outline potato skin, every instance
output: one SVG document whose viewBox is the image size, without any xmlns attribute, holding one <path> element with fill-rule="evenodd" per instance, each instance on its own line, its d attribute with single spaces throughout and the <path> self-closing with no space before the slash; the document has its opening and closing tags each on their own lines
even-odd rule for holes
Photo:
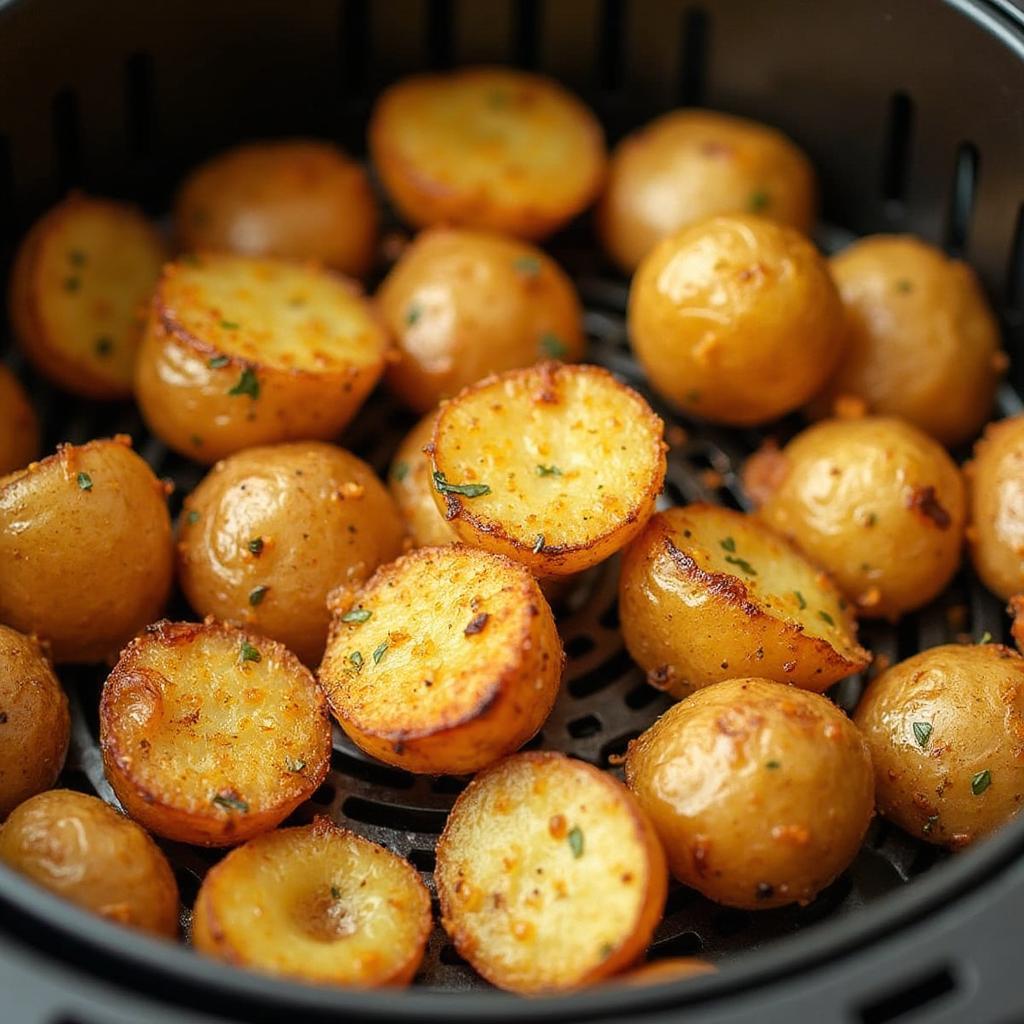
<svg viewBox="0 0 1024 1024">
<path fill-rule="evenodd" d="M 362 166 L 334 145 L 319 141 L 296 139 L 252 143 L 223 151 L 191 172 L 178 193 L 175 208 L 175 231 L 179 246 L 186 251 L 226 251 L 251 256 L 316 261 L 353 277 L 365 277 L 373 264 L 379 217 L 368 178 Z"/>
<path fill-rule="evenodd" d="M 326 597 L 334 587 L 359 587 L 381 563 L 391 560 L 402 551 L 403 525 L 390 495 L 367 464 L 342 448 L 320 442 L 298 442 L 247 449 L 218 462 L 186 500 L 180 522 L 177 561 L 180 584 L 191 606 L 202 615 L 234 621 L 285 644 L 307 664 L 315 667 L 323 653 L 330 618 Z"/>
<path fill-rule="evenodd" d="M 54 662 L 96 662 L 114 654 L 141 628 L 159 616 L 169 593 L 173 572 L 173 549 L 165 488 L 141 458 L 132 451 L 130 439 L 122 435 L 110 440 L 95 440 L 82 446 L 62 445 L 54 455 L 0 480 L 0 607 L 0 620 L 25 633 L 34 633 L 49 644 Z"/>
<path fill-rule="evenodd" d="M 688 414 L 719 423 L 741 426 L 760 424 L 800 407 L 822 387 L 840 357 L 845 331 L 841 302 L 826 265 L 811 243 L 795 229 L 752 215 L 738 215 L 702 221 L 663 239 L 641 262 L 630 289 L 628 321 L 631 344 L 654 389 Z"/>
<path fill-rule="evenodd" d="M 788 225 L 808 235 L 815 220 L 817 192 L 814 170 L 804 153 L 781 132 L 757 122 L 708 110 L 690 109 L 672 111 L 651 121 L 622 140 L 612 153 L 607 184 L 598 211 L 598 228 L 605 250 L 625 272 L 630 274 L 659 240 L 707 217 L 752 212 Z"/>
<path fill-rule="evenodd" d="M 53 785 L 64 763 L 69 741 L 70 725 L 67 699 L 46 657 L 36 640 L 0 624 L 0 822 L 22 802 Z"/>
<path fill-rule="evenodd" d="M 386 383 L 406 404 L 421 413 L 489 374 L 528 365 L 546 357 L 578 361 L 585 351 L 581 306 L 570 279 L 554 261 L 534 246 L 487 232 L 453 228 L 435 228 L 422 232 L 403 254 L 377 292 L 377 302 L 384 322 L 397 342 L 398 359 L 387 366 Z"/>
<path fill-rule="evenodd" d="M 944 589 L 960 563 L 966 505 L 962 475 L 944 450 L 936 442 L 912 425 L 891 418 L 867 417 L 860 420 L 826 420 L 800 433 L 774 458 L 780 461 L 772 482 L 772 490 L 758 512 L 765 521 L 791 538 L 833 577 L 862 616 L 894 619 L 927 603 Z"/>
<path fill-rule="evenodd" d="M 1024 765 L 1019 754 L 1024 731 L 1024 659 L 1001 644 L 945 645 L 923 651 L 880 674 L 869 684 L 854 717 L 870 748 L 875 769 L 878 811 L 915 837 L 957 850 L 1000 828 L 1018 813 L 1024 793 Z"/>
<path fill-rule="evenodd" d="M 867 743 L 847 717 L 823 696 L 760 678 L 732 679 L 701 690 L 671 708 L 628 747 L 625 767 L 627 784 L 651 818 L 664 845 L 670 869 L 676 878 L 719 903 L 747 909 L 760 909 L 810 901 L 846 868 L 857 853 L 874 811 L 874 778 Z"/>
<path fill-rule="evenodd" d="M 59 896 L 117 923 L 173 939 L 178 933 L 179 894 L 174 875 L 163 853 L 141 827 L 96 797 L 59 788 L 35 795 L 14 810 L 0 829 L 0 861 Z"/>
<path fill-rule="evenodd" d="M 393 458 L 388 475 L 388 487 L 402 516 L 408 533 L 415 547 L 444 545 L 457 542 L 459 538 L 434 501 L 434 489 L 431 477 L 431 459 L 425 449 L 432 441 L 437 411 L 433 409 L 417 423 L 402 441 Z"/>
<path fill-rule="evenodd" d="M 34 410 L 18 378 L 4 365 L 0 363 L 0 476 L 27 466 L 39 454 L 40 444 L 39 424 Z"/>
</svg>

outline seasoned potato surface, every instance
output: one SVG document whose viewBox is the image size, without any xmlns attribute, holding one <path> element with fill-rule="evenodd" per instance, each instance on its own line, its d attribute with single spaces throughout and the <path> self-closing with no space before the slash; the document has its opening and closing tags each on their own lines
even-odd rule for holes
<svg viewBox="0 0 1024 1024">
<path fill-rule="evenodd" d="M 0 476 L 24 467 L 38 455 L 40 446 L 39 425 L 35 412 L 18 378 L 5 366 L 0 363 Z"/>
<path fill-rule="evenodd" d="M 437 411 L 433 410 L 418 422 L 402 441 L 391 463 L 388 476 L 389 489 L 400 511 L 407 530 L 415 546 L 436 546 L 457 542 L 458 535 L 439 509 L 434 499 L 431 458 L 425 449 L 432 441 Z"/>
</svg>

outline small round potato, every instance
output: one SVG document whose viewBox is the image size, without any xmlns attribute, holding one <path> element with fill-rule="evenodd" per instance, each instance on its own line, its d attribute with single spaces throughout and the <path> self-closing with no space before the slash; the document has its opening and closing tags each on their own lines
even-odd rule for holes
<svg viewBox="0 0 1024 1024">
<path fill-rule="evenodd" d="M 172 939 L 178 934 L 179 897 L 176 879 L 163 853 L 141 827 L 96 797 L 59 788 L 38 794 L 15 809 L 0 830 L 0 861 L 61 897 L 114 922 Z"/>
<path fill-rule="evenodd" d="M 1001 644 L 972 645 L 945 645 L 928 649 L 886 670 L 869 684 L 854 717 L 872 752 L 879 812 L 905 830 L 929 842 L 958 849 L 1000 828 L 1020 811 L 1024 797 L 1024 764 L 1021 757 L 1021 741 L 1024 736 L 1024 659 Z"/>
<path fill-rule="evenodd" d="M 512 756 L 477 776 L 456 801 L 437 847 L 436 882 L 444 927 L 459 952 L 488 981 L 503 989 L 532 994 L 562 992 L 601 981 L 633 964 L 645 951 L 663 910 L 667 886 L 665 857 L 649 820 L 626 789 L 611 776 L 583 762 L 552 752 L 534 752 Z"/>
<path fill-rule="evenodd" d="M 203 624 L 158 622 L 128 645 L 104 686 L 100 704 L 100 741 L 106 775 L 125 810 L 152 832 L 175 840 L 207 846 L 233 845 L 274 827 L 318 788 L 329 768 L 331 737 L 326 700 L 309 671 L 280 643 L 211 620 Z"/>
<path fill-rule="evenodd" d="M 570 280 L 557 264 L 536 247 L 487 232 L 438 227 L 422 233 L 405 252 L 378 290 L 377 301 L 383 320 L 398 344 L 399 359 L 389 365 L 385 377 L 392 390 L 409 406 L 422 413 L 490 373 L 531 365 L 541 359 L 580 360 L 585 350 L 581 307 Z"/>
<path fill-rule="evenodd" d="M 460 545 L 419 549 L 379 569 L 362 590 L 338 606 L 319 676 L 337 720 L 356 745 L 378 759 L 416 773 L 463 774 L 477 771 L 519 748 L 537 732 L 549 714 L 558 693 L 564 658 L 554 618 L 537 584 L 526 568 L 501 556 Z"/>
<path fill-rule="evenodd" d="M 967 536 L 975 570 L 988 588 L 1004 600 L 1024 591 L 1024 415 L 990 424 L 975 447 L 973 460 L 965 468 L 969 488 L 970 520 Z"/>
<path fill-rule="evenodd" d="M 189 174 L 178 195 L 175 210 L 175 231 L 180 247 L 187 251 L 225 251 L 247 256 L 314 260 L 350 276 L 363 277 L 372 266 L 379 218 L 368 178 L 362 166 L 330 143 L 308 140 L 280 140 L 238 146 L 216 156 Z"/>
<path fill-rule="evenodd" d="M 389 488 L 403 518 L 407 531 L 416 547 L 445 545 L 456 542 L 458 537 L 450 523 L 445 519 L 434 500 L 431 460 L 425 449 L 432 441 L 437 413 L 435 409 L 423 417 L 404 439 L 396 452 L 388 474 Z"/>
<path fill-rule="evenodd" d="M 760 678 L 732 679 L 701 690 L 671 708 L 629 747 L 625 764 L 627 783 L 650 816 L 665 847 L 670 869 L 679 880 L 717 902 L 749 910 L 809 902 L 847 867 L 858 851 L 874 811 L 874 778 L 867 744 L 845 714 L 823 696 Z"/>
<path fill-rule="evenodd" d="M 35 640 L 0 624 L 0 822 L 22 802 L 53 785 L 64 763 L 69 741 L 70 723 L 67 699 L 48 661 Z"/>
<path fill-rule="evenodd" d="M 121 435 L 111 440 L 96 440 L 79 447 L 63 444 L 55 454 L 0 481 L 0 621 L 47 642 L 57 663 L 99 661 L 116 654 L 141 628 L 159 616 L 169 595 L 173 573 L 173 547 L 165 488 L 142 459 L 131 450 L 130 438 Z"/>
<path fill-rule="evenodd" d="M 648 674 L 648 682 L 680 699 L 700 687 L 736 677 L 737 673 L 757 671 L 764 677 L 819 692 L 867 666 L 871 657 L 856 642 L 856 625 L 845 601 L 832 581 L 786 540 L 752 516 L 710 505 L 694 505 L 656 513 L 624 554 L 619 586 L 620 627 L 629 653 Z"/>
<path fill-rule="evenodd" d="M 420 964 L 432 922 L 430 897 L 417 871 L 406 861 L 382 847 L 334 825 L 321 816 L 311 825 L 269 832 L 232 851 L 208 873 L 199 891 L 193 914 L 193 945 L 202 953 L 240 967 L 317 983 L 362 988 L 408 985 Z"/>
<path fill-rule="evenodd" d="M 0 363 L 0 476 L 24 467 L 37 457 L 40 447 L 39 424 L 33 408 L 23 388 L 15 375 L 4 365 Z"/>
<path fill-rule="evenodd" d="M 545 363 L 481 380 L 444 405 L 437 418 L 432 446 L 432 468 L 436 503 L 463 541 L 517 559 L 541 577 L 568 576 L 601 562 L 636 536 L 650 517 L 666 471 L 663 424 L 640 395 L 598 366 Z"/>
<path fill-rule="evenodd" d="M 773 464 L 770 473 L 763 473 L 755 454 L 744 474 L 771 478 L 759 515 L 768 523 L 794 540 L 812 559 L 827 570 L 864 616 L 895 619 L 938 596 L 959 567 L 966 505 L 962 475 L 941 446 L 917 428 L 897 419 L 867 417 L 862 419 L 825 421 L 798 434 L 781 452 L 769 451 L 765 457 Z"/>
<path fill-rule="evenodd" d="M 167 266 L 153 300 L 138 361 L 136 385 L 140 408 L 150 428 L 173 449 L 197 461 L 210 463 L 244 447 L 292 440 L 333 439 L 353 417 L 382 374 L 389 341 L 371 306 L 350 282 L 316 267 L 227 255 L 184 258 Z"/>
<path fill-rule="evenodd" d="M 895 416 L 911 422 L 944 444 L 953 446 L 974 436 L 991 415 L 996 387 L 1007 357 L 1001 350 L 998 326 L 973 271 L 963 261 L 949 259 L 941 250 L 913 237 L 880 235 L 861 239 L 831 259 L 831 269 L 845 307 L 848 328 L 843 358 L 826 388 L 810 407 L 814 416 L 830 416 L 840 401 L 860 399 L 870 413 Z"/>
<path fill-rule="evenodd" d="M 39 219 L 21 244 L 11 276 L 10 309 L 15 334 L 24 352 L 40 371 L 63 388 L 78 395 L 102 399 L 124 398 L 132 394 L 134 365 L 141 337 L 144 308 L 154 289 L 167 251 L 159 234 L 134 206 L 74 193 Z"/>
<path fill-rule="evenodd" d="M 466 68 L 451 72 L 408 77 L 385 91 L 373 111 L 369 132 L 370 152 L 386 189 L 402 216 L 417 227 L 445 223 L 488 229 L 531 240 L 544 238 L 586 208 L 599 193 L 605 173 L 606 155 L 602 129 L 591 111 L 553 80 L 509 68 Z"/>
<path fill-rule="evenodd" d="M 307 664 L 315 667 L 323 653 L 330 617 L 326 595 L 337 586 L 359 587 L 381 563 L 395 558 L 402 550 L 403 524 L 390 495 L 367 464 L 343 449 L 321 442 L 297 442 L 244 450 L 219 462 L 186 500 L 179 526 L 178 561 L 179 581 L 190 604 L 199 614 L 237 622 L 283 643 Z"/>
<path fill-rule="evenodd" d="M 816 187 L 814 170 L 804 153 L 781 132 L 760 123 L 712 111 L 688 109 L 673 111 L 658 118 L 626 137 L 615 149 L 610 160 L 608 181 L 598 213 L 598 225 L 604 246 L 616 263 L 629 274 L 660 239 L 708 217 L 752 212 L 788 225 L 807 235 L 811 231 L 816 213 Z"/>
<path fill-rule="evenodd" d="M 845 333 L 842 306 L 825 262 L 809 241 L 796 230 L 755 216 L 730 216 L 702 221 L 662 240 L 642 262 L 633 280 L 627 313 L 632 346 L 654 389 L 689 415 L 730 425 L 755 425 L 774 419 L 803 405 L 822 387 L 839 359 Z"/>
</svg>

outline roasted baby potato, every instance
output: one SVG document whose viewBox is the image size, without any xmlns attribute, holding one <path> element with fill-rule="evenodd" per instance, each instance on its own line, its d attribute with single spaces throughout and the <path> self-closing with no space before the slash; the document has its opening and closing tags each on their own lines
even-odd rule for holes
<svg viewBox="0 0 1024 1024">
<path fill-rule="evenodd" d="M 95 440 L 81 446 L 61 445 L 56 454 L 0 480 L 0 621 L 48 642 L 54 662 L 96 662 L 116 653 L 139 629 L 159 616 L 169 593 L 173 572 L 172 538 L 164 484 L 157 480 L 145 462 L 131 450 L 130 438 L 121 435 L 111 440 Z"/>
<path fill-rule="evenodd" d="M 404 218 L 416 226 L 446 223 L 493 230 L 527 239 L 543 239 L 587 207 L 599 193 L 605 173 L 606 155 L 602 129 L 591 111 L 553 80 L 509 68 L 463 68 L 449 73 L 411 76 L 386 89 L 373 111 L 369 131 L 370 152 L 388 194 Z"/>
<path fill-rule="evenodd" d="M 626 137 L 612 152 L 607 183 L 598 212 L 599 233 L 607 252 L 624 271 L 630 274 L 659 240 L 683 228 L 712 216 L 752 212 L 788 225 L 807 235 L 811 231 L 816 213 L 816 186 L 814 170 L 804 153 L 781 132 L 760 123 L 712 111 L 687 108 L 664 114 Z"/>
<path fill-rule="evenodd" d="M 1004 600 L 1024 591 L 1024 415 L 989 424 L 984 435 L 975 446 L 973 459 L 965 468 L 969 488 L 970 520 L 967 536 L 975 570 L 986 586 Z"/>
<path fill-rule="evenodd" d="M 543 359 L 579 360 L 585 349 L 581 307 L 572 284 L 560 267 L 540 250 L 526 243 L 486 232 L 439 227 L 422 233 L 405 251 L 377 293 L 378 306 L 386 326 L 397 341 L 399 358 L 388 366 L 386 380 L 393 391 L 410 407 L 422 413 L 488 374 L 529 365 Z"/>
<path fill-rule="evenodd" d="M 526 568 L 501 556 L 460 545 L 419 549 L 379 569 L 364 587 L 338 604 L 319 678 L 337 720 L 356 745 L 378 759 L 413 772 L 436 774 L 462 774 L 477 771 L 519 748 L 537 732 L 549 714 L 559 689 L 564 658 L 554 618 L 537 584 Z"/>
<path fill-rule="evenodd" d="M 234 845 L 275 826 L 316 790 L 328 771 L 331 741 L 326 699 L 308 670 L 281 643 L 210 620 L 203 624 L 158 622 L 129 644 L 104 685 L 100 705 L 100 741 L 106 775 L 125 810 L 152 832 L 175 840 L 208 846 Z"/>
<path fill-rule="evenodd" d="M 362 166 L 330 143 L 310 140 L 281 140 L 237 146 L 214 157 L 190 173 L 178 194 L 175 210 L 175 231 L 180 247 L 187 251 L 225 251 L 247 256 L 317 261 L 352 277 L 363 277 L 373 264 L 378 222 L 376 205 L 366 172 Z"/>
<path fill-rule="evenodd" d="M 359 587 L 381 563 L 396 557 L 402 549 L 403 523 L 390 495 L 367 464 L 343 449 L 321 442 L 297 442 L 244 450 L 219 462 L 186 500 L 179 526 L 178 559 L 179 580 L 191 605 L 199 614 L 237 622 L 281 642 L 308 664 L 315 667 L 323 653 L 330 618 L 326 596 L 335 586 Z"/>
<path fill-rule="evenodd" d="M 810 557 L 828 571 L 863 616 L 896 618 L 931 601 L 947 584 L 959 565 L 965 515 L 965 495 L 961 474 L 946 452 L 920 429 L 896 419 L 867 417 L 862 419 L 825 421 L 798 434 L 781 452 L 769 450 L 764 454 L 771 466 L 759 466 L 757 454 L 747 463 L 746 475 L 771 479 L 759 514 L 768 523 L 797 542 Z"/>
<path fill-rule="evenodd" d="M 193 945 L 202 953 L 250 970 L 293 977 L 317 983 L 363 988 L 408 985 L 420 964 L 432 922 L 430 897 L 416 869 L 387 849 L 340 828 L 321 816 L 311 825 L 269 832 L 232 851 L 208 873 L 199 892 L 193 914 Z"/>
<path fill-rule="evenodd" d="M 854 717 L 872 752 L 879 812 L 911 834 L 932 843 L 959 849 L 999 828 L 1018 813 L 1024 793 L 1024 766 L 1019 751 L 1024 731 L 1024 659 L 1001 644 L 940 646 L 923 651 L 883 672 L 869 684 Z"/>
<path fill-rule="evenodd" d="M 636 536 L 649 518 L 663 483 L 666 466 L 662 422 L 638 393 L 617 381 L 608 371 L 596 366 L 546 363 L 484 379 L 444 405 L 438 416 L 431 448 L 435 502 L 463 541 L 520 560 L 538 576 L 566 576 L 601 562 Z"/>
<path fill-rule="evenodd" d="M 842 306 L 826 264 L 810 242 L 795 229 L 754 216 L 722 216 L 694 224 L 662 240 L 643 260 L 631 284 L 628 314 L 629 335 L 634 352 L 655 389 L 686 413 L 714 422 L 742 426 L 763 423 L 802 406 L 824 385 L 840 357 L 845 332 Z"/>
<path fill-rule="evenodd" d="M 24 467 L 38 455 L 40 446 L 38 420 L 29 399 L 17 378 L 6 366 L 0 363 L 0 476 Z"/>
<path fill-rule="evenodd" d="M 145 305 L 155 288 L 166 253 L 161 237 L 135 206 L 74 193 L 39 219 L 21 244 L 11 276 L 9 303 L 15 335 L 28 358 L 50 379 L 74 394 L 101 399 L 123 398 L 132 394 L 134 366 L 141 337 Z"/>
<path fill-rule="evenodd" d="M 619 608 L 623 636 L 629 653 L 647 673 L 650 683 L 680 699 L 701 687 L 755 670 L 766 678 L 819 692 L 867 666 L 871 657 L 856 642 L 856 625 L 846 602 L 831 580 L 782 537 L 753 517 L 711 505 L 695 505 L 656 513 L 624 554 L 619 586 Z"/>
<path fill-rule="evenodd" d="M 147 425 L 171 447 L 196 461 L 210 463 L 244 447 L 291 440 L 332 439 L 351 420 L 381 375 L 389 342 L 370 305 L 350 282 L 315 267 L 228 255 L 206 255 L 182 259 L 166 266 L 151 306 L 137 366 L 137 397 Z"/>
<path fill-rule="evenodd" d="M 627 783 L 651 818 L 664 845 L 671 871 L 679 880 L 717 902 L 749 910 L 809 902 L 847 867 L 856 855 L 873 814 L 874 778 L 867 744 L 845 714 L 823 696 L 760 678 L 728 680 L 701 690 L 672 707 L 628 748 L 625 766 Z"/>
<path fill-rule="evenodd" d="M 423 417 L 403 440 L 396 452 L 388 474 L 389 488 L 402 516 L 408 533 L 416 547 L 445 545 L 456 542 L 458 537 L 450 523 L 443 516 L 434 500 L 431 460 L 425 449 L 432 441 L 436 416 L 436 409 Z"/>
<path fill-rule="evenodd" d="M 944 444 L 953 446 L 974 436 L 991 415 L 996 386 L 1007 359 L 1001 350 L 998 326 L 973 271 L 966 263 L 948 258 L 941 250 L 911 236 L 877 236 L 861 239 L 831 259 L 831 269 L 845 307 L 847 324 L 845 352 L 827 387 L 811 407 L 812 415 L 830 416 L 839 402 L 858 399 L 870 413 L 900 417 L 914 424 Z"/>
<path fill-rule="evenodd" d="M 438 844 L 435 877 L 444 927 L 458 951 L 484 978 L 498 987 L 521 993 L 549 993 L 573 989 L 605 979 L 634 963 L 647 947 L 663 909 L 667 889 L 664 854 L 647 817 L 619 781 L 587 764 L 553 752 L 532 752 L 512 756 L 477 776 L 455 803 Z"/>
<path fill-rule="evenodd" d="M 67 699 L 47 659 L 36 640 L 0 624 L 0 822 L 22 802 L 53 785 L 64 763 L 69 741 L 70 723 Z"/>
<path fill-rule="evenodd" d="M 96 797 L 59 788 L 38 794 L 17 807 L 0 829 L 0 861 L 61 897 L 114 922 L 170 938 L 177 936 L 179 904 L 177 883 L 165 856 L 141 827 Z"/>
</svg>

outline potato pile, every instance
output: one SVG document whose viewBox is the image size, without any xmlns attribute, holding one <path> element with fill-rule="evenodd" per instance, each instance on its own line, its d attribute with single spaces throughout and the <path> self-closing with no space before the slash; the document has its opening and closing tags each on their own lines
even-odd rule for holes
<svg viewBox="0 0 1024 1024">
<path fill-rule="evenodd" d="M 372 176 L 357 158 L 321 140 L 267 140 L 216 153 L 180 186 L 168 239 L 134 206 L 75 193 L 46 213 L 25 237 L 10 280 L 13 332 L 31 367 L 61 389 L 95 402 L 133 398 L 154 438 L 97 438 L 39 457 L 56 424 L 41 423 L 20 377 L 0 366 L 0 701 L 0 862 L 94 914 L 169 939 L 179 934 L 178 885 L 159 843 L 185 843 L 222 851 L 191 908 L 191 942 L 199 953 L 241 968 L 352 988 L 408 985 L 418 973 L 433 924 L 430 889 L 410 862 L 319 814 L 309 825 L 288 820 L 329 777 L 335 727 L 367 758 L 413 774 L 468 776 L 438 843 L 433 881 L 442 925 L 460 955 L 490 984 L 522 994 L 558 993 L 597 983 L 653 984 L 713 971 L 705 961 L 644 959 L 664 911 L 670 876 L 720 904 L 752 910 L 811 902 L 851 865 L 876 811 L 921 840 L 959 850 L 1009 822 L 1024 798 L 1024 658 L 999 643 L 942 645 L 874 673 L 852 718 L 827 697 L 832 685 L 870 669 L 873 655 L 858 641 L 858 618 L 897 620 L 940 596 L 962 565 L 966 540 L 977 574 L 997 596 L 1024 610 L 1024 416 L 988 425 L 963 469 L 947 447 L 975 440 L 990 417 L 1006 355 L 975 274 L 919 238 L 871 236 L 826 259 L 808 237 L 818 210 L 814 169 L 798 145 L 770 127 L 712 111 L 673 111 L 626 137 L 609 157 L 596 116 L 555 81 L 511 69 L 473 68 L 403 79 L 380 96 L 368 128 Z M 650 684 L 677 701 L 626 749 L 623 778 L 555 750 L 521 750 L 542 731 L 563 686 L 565 655 L 554 603 L 584 597 L 594 567 L 616 571 L 622 643 Z M 637 386 L 589 362 L 582 302 L 550 239 L 591 208 L 603 253 L 632 279 L 626 316 Z M 667 414 L 701 424 L 770 429 L 741 470 L 748 511 L 665 500 Z M 97 712 L 103 770 L 121 808 L 59 786 L 71 732 L 63 666 L 105 665 Z M 348 424 L 361 424 L 378 386 L 410 412 L 386 474 L 337 443 Z M 146 463 L 163 445 L 195 465 L 197 480 L 172 526 L 166 483 Z M 382 233 L 375 179 L 415 237 Z"/>
</svg>

